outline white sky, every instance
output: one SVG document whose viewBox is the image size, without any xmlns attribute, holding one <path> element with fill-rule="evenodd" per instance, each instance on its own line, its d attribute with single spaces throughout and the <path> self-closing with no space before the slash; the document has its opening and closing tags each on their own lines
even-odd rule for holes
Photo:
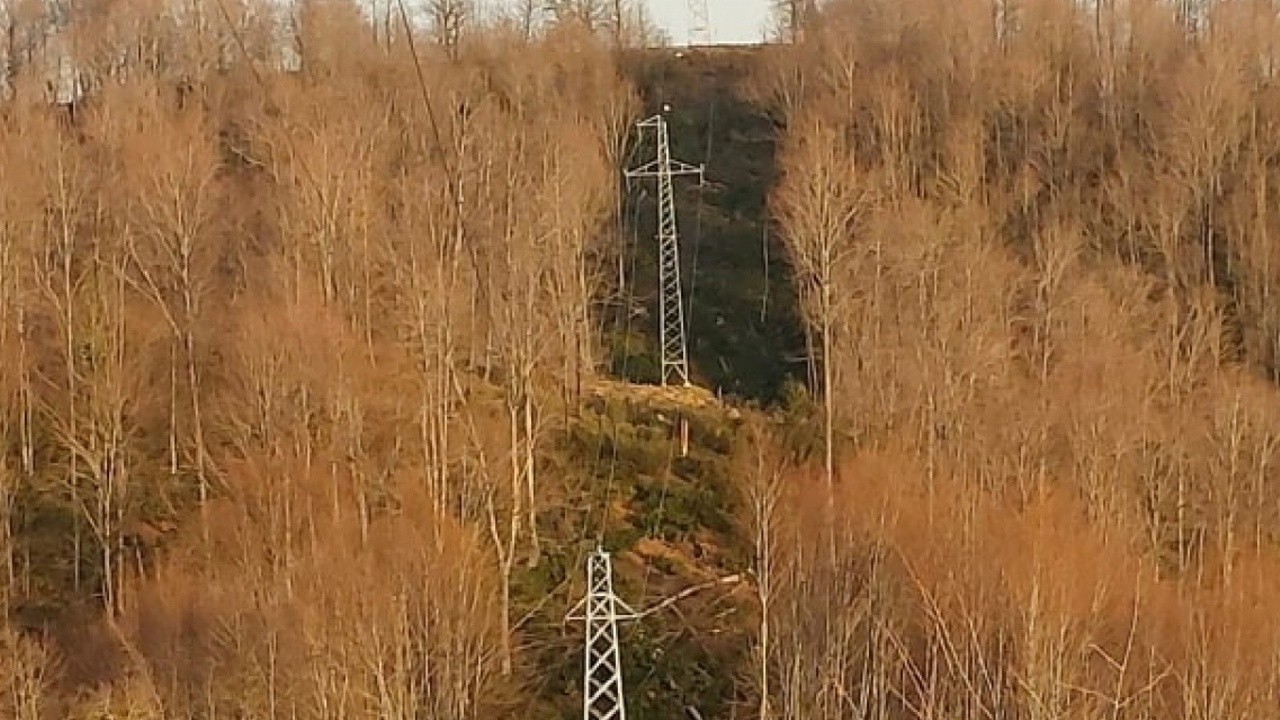
<svg viewBox="0 0 1280 720">
<path fill-rule="evenodd" d="M 714 43 L 728 43 L 758 42 L 763 38 L 769 15 L 769 0 L 707 0 Z M 689 13 L 687 0 L 645 0 L 655 21 L 667 31 L 674 46 L 688 42 Z"/>
</svg>

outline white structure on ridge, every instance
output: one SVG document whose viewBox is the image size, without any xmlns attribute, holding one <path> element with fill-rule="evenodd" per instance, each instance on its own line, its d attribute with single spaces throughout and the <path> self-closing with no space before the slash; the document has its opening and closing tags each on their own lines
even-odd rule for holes
<svg viewBox="0 0 1280 720">
<path fill-rule="evenodd" d="M 706 46 L 712 44 L 712 34 L 710 24 L 710 16 L 707 0 L 688 0 L 690 22 L 689 41 L 689 46 Z"/>
</svg>

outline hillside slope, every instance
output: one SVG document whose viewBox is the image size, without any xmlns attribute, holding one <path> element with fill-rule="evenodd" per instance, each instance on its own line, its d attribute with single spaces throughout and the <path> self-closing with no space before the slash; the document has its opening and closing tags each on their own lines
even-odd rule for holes
<svg viewBox="0 0 1280 720">
<path fill-rule="evenodd" d="M 557 498 L 539 517 L 549 550 L 538 568 L 523 573 L 517 578 L 520 615 L 528 618 L 521 632 L 529 681 L 539 704 L 533 718 L 569 718 L 581 713 L 582 626 L 563 623 L 564 614 L 585 592 L 585 556 L 599 545 L 613 554 L 616 593 L 635 609 L 649 608 L 692 587 L 734 576 L 747 578 L 751 547 L 741 528 L 741 499 L 736 482 L 739 414 L 698 389 L 677 390 L 604 382 L 594 386 L 582 414 L 560 433 L 543 473 L 555 479 L 549 491 Z M 705 717 L 723 717 L 746 692 L 736 686 L 746 669 L 752 595 L 744 581 L 707 588 L 641 620 L 622 623 L 621 638 L 629 717 L 650 720 L 684 717 L 684 707 L 697 707 Z M 683 456 L 677 424 L 681 416 L 689 423 L 688 454 Z"/>
</svg>

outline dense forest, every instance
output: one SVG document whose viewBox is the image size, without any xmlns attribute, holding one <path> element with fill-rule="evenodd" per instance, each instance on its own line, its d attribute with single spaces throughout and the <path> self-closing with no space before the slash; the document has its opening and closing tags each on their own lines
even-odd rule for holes
<svg viewBox="0 0 1280 720">
<path fill-rule="evenodd" d="M 0 3 L 0 676 L 0 718 L 94 720 L 580 717 L 583 631 L 563 619 L 584 591 L 585 554 L 599 545 L 615 555 L 618 591 L 635 607 L 669 606 L 622 629 L 628 713 L 635 720 L 700 717 L 779 719 L 1263 720 L 1280 708 L 1280 486 L 1280 212 L 1280 7 L 1271 0 L 781 0 L 776 43 L 752 49 L 666 49 L 639 4 L 614 0 L 523 1 L 496 12 L 464 0 L 418 2 L 78 0 L 70 3 Z M 676 155 L 708 166 L 707 185 L 679 189 L 695 388 L 658 388 L 653 191 L 624 185 L 622 172 L 654 149 L 638 140 L 634 123 L 666 106 Z"/>
</svg>

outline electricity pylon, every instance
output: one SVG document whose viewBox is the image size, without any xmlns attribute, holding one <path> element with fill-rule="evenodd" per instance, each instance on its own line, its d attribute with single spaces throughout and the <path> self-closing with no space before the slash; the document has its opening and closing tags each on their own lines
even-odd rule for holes
<svg viewBox="0 0 1280 720">
<path fill-rule="evenodd" d="M 583 693 L 583 720 L 625 720 L 626 715 L 617 621 L 637 618 L 638 614 L 615 595 L 613 590 L 611 560 L 609 554 L 598 548 L 587 559 L 588 590 L 586 596 L 572 609 L 565 619 L 586 621 Z"/>
<path fill-rule="evenodd" d="M 689 42 L 690 46 L 698 45 L 707 46 L 712 43 L 708 4 L 707 0 L 688 0 L 688 4 L 690 19 L 690 33 Z"/>
<path fill-rule="evenodd" d="M 704 167 L 691 165 L 671 159 L 667 124 L 663 115 L 659 114 L 637 124 L 639 130 L 653 129 L 657 136 L 657 159 L 637 168 L 626 172 L 627 179 L 658 178 L 658 226 L 660 290 L 661 298 L 660 327 L 662 347 L 662 386 L 673 380 L 682 385 L 689 385 L 684 309 L 680 275 L 679 246 L 672 178 L 679 175 L 697 175 L 700 183 L 704 182 Z"/>
<path fill-rule="evenodd" d="M 617 628 L 618 621 L 643 619 L 699 592 L 718 585 L 740 583 L 742 578 L 735 574 L 690 587 L 641 612 L 637 612 L 616 596 L 613 590 L 611 556 L 598 546 L 587 558 L 587 595 L 566 614 L 566 620 L 586 621 L 583 692 L 583 720 L 625 720 L 626 713 L 622 674 L 620 646 Z M 691 716 L 700 717 L 696 708 L 685 708 Z"/>
</svg>

